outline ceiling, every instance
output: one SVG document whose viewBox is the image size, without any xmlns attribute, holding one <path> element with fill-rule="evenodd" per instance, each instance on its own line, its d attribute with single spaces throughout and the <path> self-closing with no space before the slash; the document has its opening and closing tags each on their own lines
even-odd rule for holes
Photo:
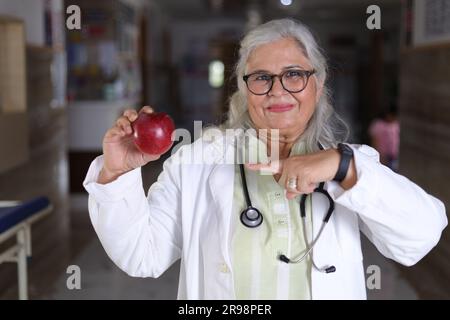
<svg viewBox="0 0 450 320">
<path fill-rule="evenodd" d="M 257 10 L 263 18 L 269 19 L 287 16 L 302 18 L 310 16 L 321 19 L 328 19 L 333 18 L 346 19 L 357 14 L 365 13 L 366 9 L 369 5 L 375 4 L 380 6 L 381 10 L 391 10 L 400 8 L 401 0 L 298 0 L 292 0 L 291 6 L 283 6 L 279 0 L 151 0 L 155 3 L 171 18 L 187 20 L 194 19 L 207 19 L 220 17 L 235 18 L 246 18 L 250 9 Z"/>
</svg>

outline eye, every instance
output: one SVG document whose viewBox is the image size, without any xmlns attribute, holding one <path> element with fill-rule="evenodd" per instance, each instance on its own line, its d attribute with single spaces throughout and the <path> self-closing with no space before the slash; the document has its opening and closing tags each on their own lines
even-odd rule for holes
<svg viewBox="0 0 450 320">
<path fill-rule="evenodd" d="M 256 74 L 252 77 L 253 79 L 251 80 L 258 81 L 271 81 L 271 76 L 268 74 Z"/>
<path fill-rule="evenodd" d="M 290 70 L 286 72 L 285 75 L 288 78 L 295 78 L 302 77 L 306 74 L 302 71 L 300 70 Z"/>
</svg>

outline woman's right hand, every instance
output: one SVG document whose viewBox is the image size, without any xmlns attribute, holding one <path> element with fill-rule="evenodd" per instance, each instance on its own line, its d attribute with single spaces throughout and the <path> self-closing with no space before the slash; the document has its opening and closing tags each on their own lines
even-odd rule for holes
<svg viewBox="0 0 450 320">
<path fill-rule="evenodd" d="M 126 109 L 121 117 L 118 118 L 114 126 L 109 129 L 106 133 L 103 140 L 103 147 L 104 163 L 97 182 L 103 184 L 108 183 L 116 179 L 121 175 L 127 172 L 144 165 L 151 161 L 159 159 L 161 155 L 151 155 L 143 153 L 136 147 L 133 141 L 133 134 L 132 123 L 138 118 L 138 113 L 132 109 Z M 139 112 L 153 113 L 153 109 L 149 106 L 144 106 Z"/>
</svg>

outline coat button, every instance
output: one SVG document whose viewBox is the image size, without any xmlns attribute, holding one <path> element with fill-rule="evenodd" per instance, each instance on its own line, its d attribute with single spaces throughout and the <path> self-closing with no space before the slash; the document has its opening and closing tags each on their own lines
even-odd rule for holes
<svg viewBox="0 0 450 320">
<path fill-rule="evenodd" d="M 230 271 L 226 263 L 222 263 L 221 262 L 220 267 L 219 269 L 221 273 L 229 273 Z"/>
</svg>

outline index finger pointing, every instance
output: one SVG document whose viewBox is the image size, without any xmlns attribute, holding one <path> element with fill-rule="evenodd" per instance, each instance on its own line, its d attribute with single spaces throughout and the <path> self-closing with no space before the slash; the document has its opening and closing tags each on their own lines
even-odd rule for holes
<svg viewBox="0 0 450 320">
<path fill-rule="evenodd" d="M 277 174 L 282 172 L 283 162 L 283 160 L 276 160 L 266 164 L 261 163 L 255 164 L 246 164 L 246 167 L 250 170 L 258 170 L 274 174 Z"/>
</svg>

